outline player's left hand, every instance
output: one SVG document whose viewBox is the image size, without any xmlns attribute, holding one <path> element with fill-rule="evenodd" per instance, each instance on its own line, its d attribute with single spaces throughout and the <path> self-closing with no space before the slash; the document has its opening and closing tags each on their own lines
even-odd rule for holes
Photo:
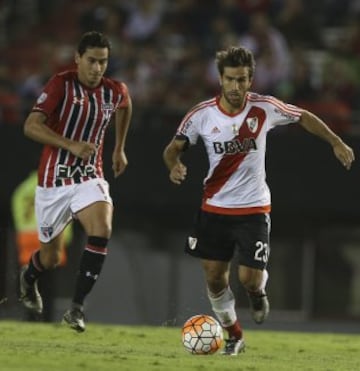
<svg viewBox="0 0 360 371">
<path fill-rule="evenodd" d="M 112 167 L 114 174 L 114 176 L 115 178 L 122 174 L 125 170 L 128 164 L 128 161 L 126 155 L 124 151 L 120 151 L 120 152 L 115 151 L 113 152 L 112 161 Z"/>
<path fill-rule="evenodd" d="M 344 143 L 340 142 L 333 147 L 334 153 L 335 155 L 345 168 L 348 170 L 351 168 L 352 163 L 355 159 L 354 153 L 352 149 Z"/>
</svg>

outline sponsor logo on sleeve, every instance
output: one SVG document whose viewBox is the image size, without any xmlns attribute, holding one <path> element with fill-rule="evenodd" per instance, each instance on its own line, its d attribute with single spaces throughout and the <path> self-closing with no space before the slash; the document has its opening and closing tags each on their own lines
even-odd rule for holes
<svg viewBox="0 0 360 371">
<path fill-rule="evenodd" d="M 47 93 L 43 92 L 38 98 L 36 103 L 39 104 L 40 104 L 44 103 L 47 98 Z"/>
<path fill-rule="evenodd" d="M 189 129 L 189 128 L 192 124 L 192 120 L 188 120 L 190 121 L 185 122 L 181 128 L 180 133 L 186 135 L 186 134 Z"/>
<path fill-rule="evenodd" d="M 289 120 L 290 121 L 295 121 L 299 118 L 298 117 L 289 113 L 283 111 L 277 108 L 276 109 L 275 107 L 274 112 Z"/>
</svg>

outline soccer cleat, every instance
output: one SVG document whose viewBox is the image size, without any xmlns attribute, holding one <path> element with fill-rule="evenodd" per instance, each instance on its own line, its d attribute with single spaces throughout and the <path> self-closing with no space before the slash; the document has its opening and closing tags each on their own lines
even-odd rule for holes
<svg viewBox="0 0 360 371">
<path fill-rule="evenodd" d="M 69 310 L 64 314 L 62 323 L 67 325 L 71 328 L 78 332 L 84 332 L 85 330 L 85 325 L 84 318 L 85 320 L 84 313 L 79 309 L 76 308 Z"/>
<path fill-rule="evenodd" d="M 255 323 L 260 324 L 264 322 L 264 321 L 268 316 L 270 309 L 270 307 L 268 299 L 265 290 L 264 290 L 259 294 L 248 293 L 248 295 L 252 317 L 255 322 Z"/>
<path fill-rule="evenodd" d="M 41 314 L 43 310 L 43 304 L 41 296 L 38 289 L 37 281 L 35 281 L 33 285 L 29 285 L 26 281 L 24 276 L 27 266 L 25 266 L 21 269 L 19 282 L 20 284 L 20 300 L 26 308 L 37 314 Z"/>
<path fill-rule="evenodd" d="M 239 354 L 240 353 L 245 351 L 245 343 L 243 339 L 239 339 L 231 338 L 229 339 L 225 339 L 225 346 L 221 353 L 223 355 L 227 355 L 234 356 Z"/>
</svg>

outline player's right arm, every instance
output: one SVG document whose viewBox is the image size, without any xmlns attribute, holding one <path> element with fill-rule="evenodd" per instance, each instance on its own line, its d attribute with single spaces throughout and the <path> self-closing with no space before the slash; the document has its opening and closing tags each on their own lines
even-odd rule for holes
<svg viewBox="0 0 360 371">
<path fill-rule="evenodd" d="M 34 111 L 29 114 L 25 122 L 24 127 L 24 135 L 35 141 L 43 144 L 52 146 L 60 148 L 67 150 L 76 156 L 86 160 L 94 154 L 96 150 L 96 145 L 91 143 L 85 142 L 77 142 L 60 135 L 47 126 L 46 123 L 47 118 L 45 114 L 41 112 Z"/>
<path fill-rule="evenodd" d="M 186 139 L 178 139 L 174 138 L 166 147 L 163 153 L 163 158 L 166 165 L 170 172 L 169 177 L 172 182 L 176 184 L 181 184 L 185 180 L 187 172 L 187 168 L 181 161 L 181 156 L 185 149 L 188 143 Z"/>
<path fill-rule="evenodd" d="M 317 116 L 309 111 L 303 110 L 301 118 L 300 123 L 306 130 L 312 134 L 317 136 L 328 142 L 333 148 L 334 153 L 336 157 L 343 165 L 348 171 L 351 167 L 352 163 L 355 159 L 354 153 L 352 148 L 345 144 L 340 137 L 336 134 Z"/>
</svg>

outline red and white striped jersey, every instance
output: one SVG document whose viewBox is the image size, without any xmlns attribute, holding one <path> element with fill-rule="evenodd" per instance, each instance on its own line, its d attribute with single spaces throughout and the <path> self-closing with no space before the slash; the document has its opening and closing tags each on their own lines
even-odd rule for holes
<svg viewBox="0 0 360 371">
<path fill-rule="evenodd" d="M 260 95 L 248 92 L 246 96 L 246 101 L 243 110 L 234 114 L 229 114 L 223 111 L 219 104 L 219 97 L 202 102 L 189 111 L 179 126 L 176 135 L 177 140 L 187 138 L 190 145 L 196 144 L 199 137 L 203 140 L 207 153 L 209 162 L 208 174 L 204 180 L 204 185 L 202 209 L 209 212 L 233 215 L 240 215 L 269 212 L 271 207 L 271 196 L 266 180 L 265 166 L 266 136 L 268 131 L 276 126 L 299 122 L 303 110 L 293 105 L 287 104 L 271 96 Z"/>
<path fill-rule="evenodd" d="M 68 151 L 45 144 L 41 157 L 38 172 L 39 186 L 46 187 L 52 187 L 84 182 L 89 179 L 103 176 L 102 160 L 103 142 L 105 131 L 110 122 L 111 117 L 118 108 L 127 107 L 128 103 L 128 87 L 123 83 L 104 77 L 100 85 L 92 89 L 85 86 L 78 80 L 76 71 L 66 71 L 55 75 L 49 80 L 31 111 L 43 112 L 47 117 L 46 124 L 58 134 L 76 141 L 85 141 L 96 144 L 98 149 L 95 155 L 86 161 L 73 155 Z"/>
</svg>

